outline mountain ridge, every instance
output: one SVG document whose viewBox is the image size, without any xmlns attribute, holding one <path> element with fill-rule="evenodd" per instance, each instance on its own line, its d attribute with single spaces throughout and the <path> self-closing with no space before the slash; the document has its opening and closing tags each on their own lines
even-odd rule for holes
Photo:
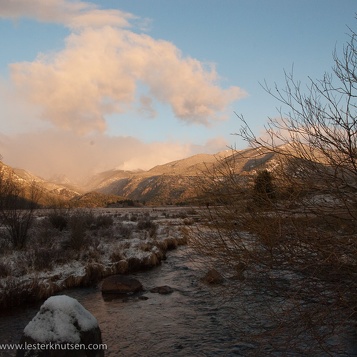
<svg viewBox="0 0 357 357">
<path fill-rule="evenodd" d="M 70 183 L 64 175 L 57 176 L 62 183 L 47 181 L 22 169 L 12 169 L 18 180 L 29 181 L 35 181 L 49 194 L 64 200 L 95 206 L 96 202 L 100 205 L 122 199 L 137 201 L 154 205 L 169 204 L 192 203 L 197 195 L 196 190 L 200 180 L 212 170 L 223 171 L 223 167 L 234 170 L 234 172 L 243 176 L 248 175 L 254 175 L 257 170 L 264 169 L 271 169 L 276 165 L 275 158 L 277 154 L 262 148 L 250 148 L 243 150 L 225 150 L 215 154 L 198 154 L 182 159 L 155 166 L 147 171 L 132 171 L 113 169 L 98 173 L 89 178 L 80 188 Z"/>
</svg>

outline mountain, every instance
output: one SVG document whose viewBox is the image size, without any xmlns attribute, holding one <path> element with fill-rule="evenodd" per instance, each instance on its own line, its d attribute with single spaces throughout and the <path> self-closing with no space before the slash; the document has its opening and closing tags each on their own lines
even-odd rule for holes
<svg viewBox="0 0 357 357">
<path fill-rule="evenodd" d="M 261 148 L 238 151 L 226 150 L 214 155 L 208 154 L 199 154 L 183 159 L 156 166 L 148 171 L 136 173 L 125 171 L 108 171 L 95 176 L 92 182 L 98 184 L 90 189 L 98 192 L 126 197 L 126 198 L 156 205 L 168 204 L 191 203 L 195 201 L 197 194 L 197 187 L 204 176 L 209 175 L 213 169 L 218 176 L 228 170 L 234 170 L 235 173 L 244 176 L 251 176 L 255 174 L 257 170 L 268 168 L 273 168 L 276 163 L 276 154 L 267 151 Z"/>
<path fill-rule="evenodd" d="M 83 188 L 86 191 L 90 191 L 93 189 L 98 190 L 109 185 L 113 182 L 120 180 L 124 178 L 128 178 L 135 173 L 132 171 L 117 170 L 113 169 L 114 170 L 111 170 L 99 173 L 91 177 L 85 184 Z"/>
<path fill-rule="evenodd" d="M 199 176 L 208 169 L 207 168 L 217 163 L 217 160 L 224 158 L 228 156 L 232 153 L 231 150 L 227 150 L 214 155 L 210 154 L 198 154 L 184 159 L 178 160 L 165 164 L 156 166 L 145 173 L 142 173 L 147 176 L 164 175 L 169 175 L 173 176 L 177 175 L 182 176 Z"/>
<path fill-rule="evenodd" d="M 26 190 L 34 184 L 41 190 L 41 195 L 40 204 L 47 205 L 51 204 L 58 201 L 66 201 L 80 194 L 79 192 L 71 188 L 51 182 L 45 180 L 25 170 L 11 167 L 1 162 L 0 163 L 0 171 L 5 178 L 10 177 L 13 181 Z"/>
<path fill-rule="evenodd" d="M 214 172 L 215 177 L 223 176 L 227 171 L 234 172 L 247 184 L 256 172 L 264 169 L 273 170 L 278 165 L 277 154 L 262 148 L 241 150 L 225 150 L 214 155 L 210 154 L 199 154 L 183 159 L 156 166 L 147 171 L 138 171 L 110 170 L 96 174 L 92 177 L 80 188 L 73 186 L 65 176 L 54 176 L 50 182 L 21 169 L 14 169 L 0 162 L 0 169 L 11 172 L 14 179 L 20 184 L 29 186 L 33 181 L 43 190 L 44 196 L 43 200 L 44 204 L 49 204 L 53 201 L 58 200 L 68 201 L 71 205 L 94 207 L 112 205 L 124 200 L 138 201 L 149 204 L 156 205 L 186 203 L 184 204 L 194 203 L 197 196 L 197 188 L 204 177 L 209 176 Z"/>
</svg>

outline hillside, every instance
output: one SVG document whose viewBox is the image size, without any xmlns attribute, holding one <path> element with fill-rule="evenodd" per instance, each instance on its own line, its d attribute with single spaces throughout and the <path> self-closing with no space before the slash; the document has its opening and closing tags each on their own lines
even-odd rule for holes
<svg viewBox="0 0 357 357">
<path fill-rule="evenodd" d="M 0 162 L 0 171 L 4 176 L 4 178 L 10 177 L 14 181 L 21 187 L 24 188 L 24 192 L 28 192 L 30 187 L 34 184 L 41 190 L 39 205 L 48 206 L 62 204 L 74 207 L 106 207 L 112 205 L 119 204 L 124 201 L 124 205 L 126 199 L 125 197 L 93 191 L 85 192 L 84 188 L 75 187 L 65 176 L 59 177 L 55 177 L 52 179 L 61 179 L 65 183 L 61 184 L 47 181 L 25 170 L 11 167 Z M 101 182 L 101 176 L 99 173 L 97 181 L 91 181 L 99 185 Z M 119 175 L 113 176 L 116 180 Z M 101 174 L 106 176 L 106 173 Z M 119 177 L 123 177 L 120 174 Z"/>
<path fill-rule="evenodd" d="M 94 189 L 98 190 L 109 185 L 113 182 L 126 178 L 127 178 L 134 174 L 134 172 L 121 170 L 116 170 L 112 169 L 114 170 L 110 170 L 99 173 L 93 176 L 84 184 L 83 189 L 86 191 L 90 191 Z"/>
<path fill-rule="evenodd" d="M 197 188 L 199 181 L 213 169 L 222 173 L 228 168 L 238 174 L 244 176 L 250 176 L 255 174 L 257 170 L 266 169 L 264 168 L 272 169 L 276 164 L 276 154 L 258 148 L 239 151 L 226 150 L 215 155 L 205 154 L 194 155 L 185 159 L 179 160 L 156 166 L 148 171 L 136 173 L 119 171 L 113 171 L 96 175 L 102 179 L 97 187 L 92 187 L 93 190 L 107 194 L 113 194 L 154 205 L 167 204 L 190 203 L 195 201 L 197 194 Z"/>
<path fill-rule="evenodd" d="M 62 200 L 76 206 L 82 206 L 95 207 L 115 204 L 122 200 L 131 200 L 153 205 L 172 204 L 187 204 L 194 203 L 197 195 L 197 190 L 200 180 L 214 171 L 216 176 L 223 175 L 228 170 L 248 179 L 255 175 L 257 171 L 265 169 L 274 170 L 277 164 L 277 154 L 273 153 L 261 148 L 256 148 L 238 151 L 226 150 L 215 155 L 207 154 L 199 154 L 183 159 L 156 166 L 147 171 L 136 171 L 110 170 L 96 174 L 92 177 L 80 188 L 74 186 L 62 175 L 58 179 L 62 184 L 47 181 L 21 169 L 14 169 L 1 163 L 1 167 L 6 171 L 11 172 L 15 180 L 25 186 L 35 182 L 43 191 L 42 203 L 47 205 L 56 200 Z"/>
<path fill-rule="evenodd" d="M 80 194 L 76 189 L 69 186 L 60 185 L 52 182 L 47 181 L 29 172 L 22 169 L 13 168 L 1 162 L 0 163 L 0 171 L 5 177 L 11 177 L 17 184 L 26 189 L 28 189 L 34 183 L 41 191 L 40 204 L 45 205 L 50 205 L 55 202 L 62 201 L 66 201 Z"/>
<path fill-rule="evenodd" d="M 85 207 L 89 208 L 100 207 L 106 207 L 112 205 L 117 204 L 125 200 L 125 198 L 120 196 L 105 194 L 97 192 L 87 192 L 87 193 L 73 197 L 69 202 L 70 205 L 76 207 Z"/>
</svg>

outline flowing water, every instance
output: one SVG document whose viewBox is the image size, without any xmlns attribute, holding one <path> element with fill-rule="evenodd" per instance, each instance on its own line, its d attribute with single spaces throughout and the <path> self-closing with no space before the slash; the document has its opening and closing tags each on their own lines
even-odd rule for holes
<svg viewBox="0 0 357 357">
<path fill-rule="evenodd" d="M 149 299 L 145 300 L 132 298 L 125 301 L 118 299 L 106 302 L 98 288 L 84 288 L 68 290 L 62 293 L 75 298 L 96 317 L 102 332 L 103 343 L 107 344 L 106 356 L 228 356 L 248 356 L 257 351 L 257 344 L 242 340 L 234 327 L 248 317 L 237 314 L 236 304 L 224 303 L 224 286 L 207 286 L 200 281 L 203 272 L 187 257 L 188 247 L 183 247 L 168 253 L 168 259 L 160 266 L 150 271 L 137 273 L 131 275 L 140 280 L 147 291 L 143 294 Z M 24 328 L 37 312 L 40 304 L 15 309 L 7 313 L 3 313 L 0 319 L 0 343 L 18 343 Z M 168 295 L 162 295 L 149 292 L 152 287 L 167 285 L 173 288 L 174 292 Z M 287 354 L 277 352 L 272 355 L 281 356 L 308 356 L 305 354 L 291 353 Z M 0 352 L 0 356 L 15 356 L 15 351 Z M 257 356 L 265 356 L 263 350 Z"/>
<path fill-rule="evenodd" d="M 84 288 L 67 290 L 61 293 L 75 298 L 96 317 L 102 332 L 103 343 L 108 345 L 105 356 L 221 356 L 234 354 L 239 355 L 252 346 L 239 341 L 231 327 L 230 310 L 223 307 L 221 299 L 212 297 L 210 290 L 220 288 L 205 286 L 199 279 L 201 272 L 197 270 L 197 266 L 187 259 L 187 248 L 183 247 L 168 253 L 168 259 L 162 262 L 160 266 L 149 271 L 131 274 L 141 282 L 147 291 L 143 294 L 148 300 L 135 299 L 104 301 L 99 288 Z M 1 315 L 0 338 L 0 343 L 18 343 L 24 328 L 37 312 L 41 304 L 37 304 L 23 308 L 18 308 Z M 167 285 L 174 289 L 173 293 L 166 295 L 148 292 L 152 287 Z M 15 351 L 0 351 L 0 356 L 13 356 Z"/>
</svg>

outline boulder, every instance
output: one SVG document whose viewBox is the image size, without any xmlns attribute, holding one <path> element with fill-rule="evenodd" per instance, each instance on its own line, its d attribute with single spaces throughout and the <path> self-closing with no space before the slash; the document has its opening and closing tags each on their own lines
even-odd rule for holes
<svg viewBox="0 0 357 357">
<path fill-rule="evenodd" d="M 174 290 L 169 286 L 165 285 L 163 286 L 161 286 L 153 288 L 149 291 L 152 293 L 167 294 L 171 294 Z"/>
<path fill-rule="evenodd" d="M 143 286 L 137 279 L 131 278 L 127 276 L 121 275 L 114 275 L 108 277 L 103 280 L 101 288 L 102 293 L 109 294 L 125 294 L 129 295 L 143 290 Z"/>
<path fill-rule="evenodd" d="M 96 318 L 80 304 L 77 300 L 65 295 L 49 297 L 41 307 L 40 310 L 24 329 L 20 344 L 27 347 L 27 349 L 18 350 L 16 356 L 61 357 L 69 356 L 84 357 L 100 357 L 104 356 L 104 351 L 102 348 L 96 349 L 86 349 L 85 347 L 90 348 L 97 344 L 98 348 L 102 344 L 101 333 Z"/>
<path fill-rule="evenodd" d="M 203 278 L 202 281 L 208 284 L 219 284 L 223 283 L 224 280 L 222 276 L 218 271 L 214 269 L 210 269 Z"/>
</svg>

